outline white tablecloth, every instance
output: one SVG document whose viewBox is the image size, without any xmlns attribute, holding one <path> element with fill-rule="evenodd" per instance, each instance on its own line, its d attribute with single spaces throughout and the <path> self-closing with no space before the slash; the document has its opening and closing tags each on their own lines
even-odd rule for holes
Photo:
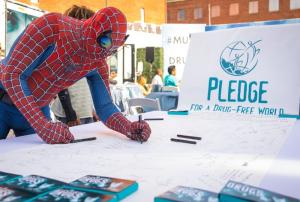
<svg viewBox="0 0 300 202">
<path fill-rule="evenodd" d="M 94 136 L 98 137 L 95 141 L 64 145 L 46 145 L 35 135 L 9 139 L 0 141 L 0 171 L 9 172 L 23 175 L 36 174 L 68 182 L 88 174 L 107 176 L 136 180 L 139 184 L 139 190 L 124 200 L 124 202 L 151 202 L 155 196 L 178 185 L 190 186 L 218 192 L 227 181 L 231 179 L 261 187 L 291 196 L 300 198 L 300 151 L 299 147 L 300 137 L 300 122 L 294 122 L 290 120 L 276 119 L 233 117 L 229 115 L 217 115 L 210 113 L 193 114 L 186 116 L 170 116 L 163 112 L 152 112 L 144 115 L 144 117 L 164 117 L 164 121 L 153 121 L 149 122 L 152 129 L 152 134 L 148 142 L 141 144 L 130 140 L 122 135 L 108 129 L 99 123 L 79 126 L 70 128 L 76 138 Z M 201 136 L 202 140 L 195 145 L 171 142 L 170 138 L 180 133 Z M 137 117 L 131 117 L 132 120 L 137 120 Z"/>
</svg>

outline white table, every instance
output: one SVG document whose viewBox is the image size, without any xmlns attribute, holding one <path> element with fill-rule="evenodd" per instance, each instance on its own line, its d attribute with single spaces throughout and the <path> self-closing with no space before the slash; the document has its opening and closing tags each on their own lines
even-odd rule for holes
<svg viewBox="0 0 300 202">
<path fill-rule="evenodd" d="M 300 149 L 298 145 L 300 141 L 300 121 L 298 121 L 288 135 L 280 134 L 272 134 L 276 127 L 284 127 L 292 123 L 279 122 L 275 124 L 276 120 L 267 121 L 261 120 L 257 121 L 244 119 L 238 120 L 232 120 L 226 115 L 219 117 L 215 120 L 215 115 L 206 114 L 202 115 L 194 114 L 187 116 L 169 116 L 164 113 L 147 113 L 143 117 L 164 117 L 165 121 L 151 121 L 152 135 L 148 142 L 142 144 L 129 140 L 122 135 L 108 129 L 99 123 L 79 126 L 70 129 L 76 138 L 94 136 L 98 137 L 95 141 L 64 145 L 45 145 L 36 135 L 32 135 L 0 141 L 0 170 L 24 175 L 35 174 L 53 178 L 67 182 L 71 181 L 88 174 L 116 177 L 137 180 L 140 186 L 138 191 L 124 200 L 123 202 L 152 201 L 155 196 L 177 185 L 183 185 L 196 187 L 218 192 L 228 179 L 233 179 L 271 190 L 294 197 L 300 198 Z M 169 137 L 175 137 L 177 133 L 184 133 L 201 136 L 202 140 L 193 145 L 171 142 Z M 132 120 L 138 117 L 131 117 Z"/>
<path fill-rule="evenodd" d="M 264 177 L 260 185 L 265 188 L 275 191 L 284 193 L 295 197 L 300 198 L 300 145 L 299 147 L 300 139 L 300 120 L 298 120 L 295 125 L 288 138 L 286 142 L 281 149 L 279 154 L 266 175 Z"/>
</svg>

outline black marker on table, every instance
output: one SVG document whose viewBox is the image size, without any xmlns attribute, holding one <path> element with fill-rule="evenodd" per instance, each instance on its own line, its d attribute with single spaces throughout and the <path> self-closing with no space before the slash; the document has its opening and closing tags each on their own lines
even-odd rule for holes
<svg viewBox="0 0 300 202">
<path fill-rule="evenodd" d="M 151 121 L 154 120 L 152 121 L 159 120 L 164 120 L 164 118 L 146 118 L 143 120 L 147 121 Z"/>
<path fill-rule="evenodd" d="M 181 138 L 192 139 L 196 140 L 200 140 L 203 138 L 195 136 L 185 135 L 177 134 L 177 137 Z"/>
<path fill-rule="evenodd" d="M 89 141 L 96 140 L 96 137 L 89 137 L 89 138 L 75 139 L 70 142 L 71 143 L 76 143 L 80 142 Z"/>
<path fill-rule="evenodd" d="M 169 139 L 174 142 L 186 143 L 191 144 L 195 144 L 198 142 L 195 141 L 185 140 L 174 138 Z"/>
<path fill-rule="evenodd" d="M 143 142 L 142 139 L 141 135 L 142 136 L 143 129 L 138 129 L 138 139 L 142 145 Z M 139 123 L 141 123 L 142 119 L 142 115 L 140 114 L 138 118 L 139 118 Z"/>
</svg>

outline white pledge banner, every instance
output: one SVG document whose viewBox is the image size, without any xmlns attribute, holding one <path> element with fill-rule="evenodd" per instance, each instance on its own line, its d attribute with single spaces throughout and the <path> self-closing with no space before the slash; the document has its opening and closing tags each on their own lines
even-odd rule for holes
<svg viewBox="0 0 300 202">
<path fill-rule="evenodd" d="M 179 108 L 187 108 L 193 111 L 217 111 L 244 114 L 255 114 L 277 116 L 281 114 L 291 114 L 295 115 L 299 114 L 300 84 L 300 24 L 290 24 L 288 25 L 260 26 L 254 27 L 240 28 L 192 34 L 191 41 L 181 88 L 179 103 Z"/>
<path fill-rule="evenodd" d="M 167 24 L 162 26 L 163 47 L 164 51 L 164 76 L 168 75 L 168 66 L 172 65 L 176 65 L 176 78 L 181 81 L 186 61 L 186 57 L 190 41 L 190 33 L 205 32 L 205 24 Z"/>
</svg>

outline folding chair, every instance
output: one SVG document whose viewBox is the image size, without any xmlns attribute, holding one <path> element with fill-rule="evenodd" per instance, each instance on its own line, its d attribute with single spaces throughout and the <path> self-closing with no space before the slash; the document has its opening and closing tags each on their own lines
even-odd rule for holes
<svg viewBox="0 0 300 202">
<path fill-rule="evenodd" d="M 179 91 L 178 87 L 172 86 L 163 86 L 161 89 L 162 92 L 179 92 Z"/>
<path fill-rule="evenodd" d="M 128 102 L 129 113 L 131 114 L 135 114 L 152 111 L 161 111 L 161 109 L 160 104 L 158 99 L 140 98 L 131 98 L 133 99 L 128 99 L 127 104 Z"/>
</svg>

